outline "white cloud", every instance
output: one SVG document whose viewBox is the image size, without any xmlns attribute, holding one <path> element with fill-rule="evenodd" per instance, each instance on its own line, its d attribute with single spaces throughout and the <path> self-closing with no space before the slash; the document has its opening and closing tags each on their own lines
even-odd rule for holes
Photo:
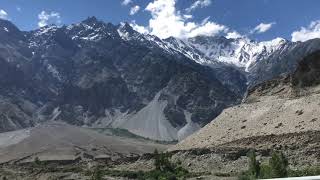
<svg viewBox="0 0 320 180">
<path fill-rule="evenodd" d="M 125 6 L 130 4 L 131 2 L 132 4 L 132 0 L 123 0 L 121 4 Z"/>
<path fill-rule="evenodd" d="M 22 11 L 21 7 L 16 7 L 16 9 L 19 13 L 20 12 Z"/>
<path fill-rule="evenodd" d="M 143 26 L 139 26 L 138 23 L 137 25 L 135 21 L 132 21 L 130 24 L 131 27 L 136 31 L 143 34 L 149 34 L 150 33 L 149 29 Z"/>
<path fill-rule="evenodd" d="M 244 36 L 235 31 L 227 33 L 226 38 L 229 39 L 235 39 L 244 37 Z"/>
<path fill-rule="evenodd" d="M 298 41 L 302 41 L 303 42 L 311 39 L 320 38 L 320 20 L 316 21 L 312 21 L 308 27 L 300 27 L 302 28 L 298 31 L 296 31 L 291 34 L 292 38 L 293 43 L 294 42 Z"/>
<path fill-rule="evenodd" d="M 203 8 L 208 6 L 211 5 L 212 1 L 210 0 L 197 0 L 197 1 L 193 3 L 190 7 L 186 9 L 187 12 L 191 12 L 193 10 L 197 8 Z"/>
<path fill-rule="evenodd" d="M 192 19 L 194 17 L 191 15 L 187 14 L 182 16 L 186 19 Z"/>
<path fill-rule="evenodd" d="M 41 27 L 45 26 L 49 24 L 61 24 L 61 17 L 59 13 L 53 11 L 49 13 L 45 11 L 43 11 L 39 14 L 38 15 L 38 20 L 39 18 L 38 26 Z"/>
<path fill-rule="evenodd" d="M 261 23 L 254 28 L 251 32 L 252 33 L 256 33 L 260 34 L 258 33 L 263 33 L 271 29 L 273 25 L 277 24 L 273 22 L 271 23 Z"/>
<path fill-rule="evenodd" d="M 135 14 L 140 10 L 140 6 L 136 5 L 137 6 L 133 6 L 130 10 L 130 15 L 134 15 Z"/>
<path fill-rule="evenodd" d="M 218 24 L 209 20 L 207 17 L 202 23 L 198 23 L 190 21 L 191 16 L 189 15 L 182 14 L 175 9 L 176 0 L 155 0 L 148 4 L 145 10 L 151 13 L 152 18 L 149 21 L 149 27 L 145 29 L 149 29 L 151 34 L 155 35 L 161 38 L 167 38 L 171 36 L 181 38 L 185 38 L 192 37 L 200 35 L 216 35 L 220 33 L 228 31 L 228 29 L 226 26 Z"/>
<path fill-rule="evenodd" d="M 0 19 L 6 19 L 7 20 L 8 19 L 8 15 L 7 12 L 2 9 L 0 9 Z"/>
</svg>

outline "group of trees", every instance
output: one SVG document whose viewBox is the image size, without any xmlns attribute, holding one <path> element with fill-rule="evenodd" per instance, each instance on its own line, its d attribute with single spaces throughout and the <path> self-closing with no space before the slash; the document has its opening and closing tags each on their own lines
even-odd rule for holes
<svg viewBox="0 0 320 180">
<path fill-rule="evenodd" d="M 241 180 L 252 180 L 256 179 L 277 178 L 281 178 L 288 177 L 289 168 L 288 167 L 289 164 L 287 159 L 282 152 L 273 152 L 268 164 L 262 164 L 256 159 L 256 155 L 255 151 L 251 151 L 248 156 L 249 156 L 249 160 L 250 162 L 248 171 L 242 174 L 239 178 Z"/>
<path fill-rule="evenodd" d="M 137 179 L 146 180 L 144 179 L 153 180 L 170 180 L 185 179 L 189 174 L 189 172 L 180 166 L 179 163 L 177 164 L 171 162 L 169 154 L 165 153 L 160 153 L 156 150 L 155 149 L 154 156 L 154 169 L 150 171 L 144 172 L 140 171 L 138 172 L 122 171 L 110 170 L 106 169 L 102 170 L 102 169 L 98 167 L 92 172 L 91 176 L 91 180 L 102 180 L 104 175 L 107 175 L 117 177 L 126 177 L 130 179 Z"/>
</svg>

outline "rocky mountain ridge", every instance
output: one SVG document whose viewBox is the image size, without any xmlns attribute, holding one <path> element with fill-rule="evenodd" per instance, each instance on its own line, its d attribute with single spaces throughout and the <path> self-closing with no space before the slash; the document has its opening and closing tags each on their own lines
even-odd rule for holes
<svg viewBox="0 0 320 180">
<path fill-rule="evenodd" d="M 240 100 L 241 96 L 237 94 L 224 85 L 217 79 L 217 75 L 212 69 L 195 63 L 182 54 L 173 50 L 171 53 L 163 49 L 164 42 L 155 36 L 143 35 L 135 31 L 127 24 L 117 26 L 100 21 L 93 17 L 87 19 L 80 23 L 62 27 L 48 26 L 29 32 L 20 31 L 8 21 L 1 20 L 2 29 L 7 28 L 1 32 L 0 37 L 10 37 L 5 41 L 1 41 L 0 57 L 1 69 L 0 81 L 1 87 L 1 132 L 29 127 L 50 120 L 61 120 L 79 126 L 123 128 L 141 136 L 159 140 L 165 140 L 169 141 L 183 138 L 206 124 L 226 107 L 230 106 Z"/>
<path fill-rule="evenodd" d="M 226 108 L 240 102 L 248 87 L 282 74 L 290 73 L 297 65 L 300 58 L 320 48 L 318 39 L 313 40 L 302 43 L 294 43 L 281 39 L 259 43 L 245 39 L 228 39 L 224 37 L 207 37 L 203 36 L 185 40 L 170 38 L 163 40 L 155 36 L 143 34 L 136 31 L 127 23 L 116 25 L 99 21 L 93 16 L 79 23 L 60 27 L 52 25 L 28 32 L 22 32 L 8 21 L 0 20 L 0 87 L 0 121 L 0 131 L 4 132 L 29 127 L 50 120 L 61 120 L 73 125 L 95 127 L 106 127 L 127 129 L 131 132 L 141 136 L 153 139 L 170 141 L 175 140 L 181 140 L 196 131 L 216 117 Z"/>
</svg>

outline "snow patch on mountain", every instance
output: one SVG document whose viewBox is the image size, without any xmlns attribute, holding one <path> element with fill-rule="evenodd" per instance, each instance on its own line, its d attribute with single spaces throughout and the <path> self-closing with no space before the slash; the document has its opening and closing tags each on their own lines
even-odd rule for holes
<svg viewBox="0 0 320 180">
<path fill-rule="evenodd" d="M 7 27 L 3 27 L 4 31 L 9 32 L 9 31 Z"/>
<path fill-rule="evenodd" d="M 221 62 L 233 65 L 242 68 L 248 72 L 253 65 L 259 61 L 266 58 L 271 55 L 275 51 L 280 49 L 288 41 L 282 38 L 277 38 L 273 40 L 269 41 L 259 42 L 253 41 L 246 38 L 228 39 L 224 37 L 214 37 L 198 36 L 200 37 L 190 38 L 185 41 L 189 46 L 198 50 L 203 53 L 206 58 L 210 59 L 209 64 L 216 62 Z M 204 61 L 195 61 L 203 65 Z M 206 62 L 208 65 L 208 60 Z"/>
</svg>

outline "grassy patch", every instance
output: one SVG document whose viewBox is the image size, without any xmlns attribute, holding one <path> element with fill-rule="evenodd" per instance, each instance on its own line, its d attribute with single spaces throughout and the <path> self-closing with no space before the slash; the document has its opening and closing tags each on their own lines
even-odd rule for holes
<svg viewBox="0 0 320 180">
<path fill-rule="evenodd" d="M 155 159 L 154 163 L 155 167 L 153 170 L 145 172 L 141 171 L 136 172 L 134 171 L 123 171 L 107 169 L 98 168 L 93 171 L 90 176 L 95 180 L 100 180 L 99 177 L 106 176 L 117 177 L 121 177 L 131 179 L 146 180 L 144 179 L 153 180 L 168 180 L 185 179 L 191 177 L 197 177 L 199 174 L 190 173 L 185 169 L 179 165 L 173 163 L 169 161 L 169 155 L 167 154 L 161 153 L 159 154 L 156 150 L 155 153 Z"/>
<path fill-rule="evenodd" d="M 316 176 L 320 175 L 320 166 L 316 167 L 310 167 L 299 170 L 289 170 L 289 177 L 295 177 L 310 176 Z"/>
<path fill-rule="evenodd" d="M 125 129 L 117 128 L 89 128 L 103 134 L 108 135 L 116 136 L 120 137 L 124 137 L 129 138 L 142 140 L 154 142 L 160 144 L 175 144 L 179 141 L 162 141 L 154 140 L 137 135 Z"/>
</svg>

